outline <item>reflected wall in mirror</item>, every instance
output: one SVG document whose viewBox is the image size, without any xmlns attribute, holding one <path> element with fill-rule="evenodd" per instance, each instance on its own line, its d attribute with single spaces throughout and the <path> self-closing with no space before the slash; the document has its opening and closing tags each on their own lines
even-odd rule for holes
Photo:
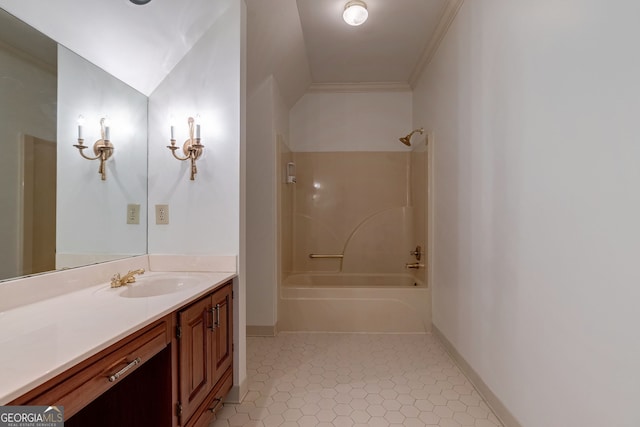
<svg viewBox="0 0 640 427">
<path fill-rule="evenodd" d="M 58 146 L 57 239 L 56 268 L 72 267 L 146 253 L 147 227 L 147 97 L 61 45 L 58 50 Z M 94 156 L 93 144 L 102 138 L 100 121 L 105 117 L 109 123 L 109 139 L 114 148 L 112 156 L 105 162 L 105 181 L 99 172 L 99 161 L 85 160 L 74 146 L 78 141 L 78 117 L 83 116 L 82 134 L 87 156 Z M 130 223 L 128 209 L 131 205 L 138 206 L 137 223 Z"/>
<path fill-rule="evenodd" d="M 0 179 L 3 184 L 0 190 L 0 281 L 64 267 L 70 267 L 147 253 L 147 98 L 112 76 L 0 9 L 0 149 Z M 107 180 L 101 182 L 97 161 L 84 160 L 73 145 L 77 143 L 77 118 L 81 113 L 85 118 L 85 145 L 91 146 L 100 136 L 99 118 L 108 115 L 111 120 L 110 136 L 116 148 L 106 164 Z M 127 205 L 140 205 L 139 224 L 127 224 Z M 86 154 L 93 154 L 90 148 Z"/>
<path fill-rule="evenodd" d="M 56 161 L 55 157 L 56 131 L 56 100 L 57 46 L 55 42 L 0 9 L 0 150 L 0 181 L 2 185 L 0 192 L 0 279 L 4 279 L 49 270 L 55 268 L 55 197 Z"/>
</svg>

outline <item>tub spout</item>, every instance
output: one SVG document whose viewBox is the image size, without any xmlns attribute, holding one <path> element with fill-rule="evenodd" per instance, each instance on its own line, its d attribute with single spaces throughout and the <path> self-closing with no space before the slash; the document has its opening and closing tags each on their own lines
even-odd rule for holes
<svg viewBox="0 0 640 427">
<path fill-rule="evenodd" d="M 424 268 L 425 266 L 424 264 L 420 263 L 408 263 L 404 266 L 408 269 L 415 269 Z"/>
</svg>

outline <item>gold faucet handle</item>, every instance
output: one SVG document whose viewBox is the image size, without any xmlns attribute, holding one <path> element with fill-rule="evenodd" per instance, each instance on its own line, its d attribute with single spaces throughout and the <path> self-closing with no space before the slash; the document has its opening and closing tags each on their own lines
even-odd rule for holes
<svg viewBox="0 0 640 427">
<path fill-rule="evenodd" d="M 143 269 L 139 269 L 135 270 L 130 270 L 125 277 L 126 279 L 126 283 L 132 283 L 136 282 L 136 278 L 135 275 L 137 274 L 139 275 L 144 274 L 145 270 Z"/>
<path fill-rule="evenodd" d="M 119 273 L 115 273 L 111 280 L 111 287 L 116 287 L 120 286 L 121 277 Z"/>
</svg>

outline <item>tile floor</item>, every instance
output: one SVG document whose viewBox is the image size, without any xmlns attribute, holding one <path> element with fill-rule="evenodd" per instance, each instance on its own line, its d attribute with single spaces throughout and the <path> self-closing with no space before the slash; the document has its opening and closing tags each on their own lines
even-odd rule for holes
<svg viewBox="0 0 640 427">
<path fill-rule="evenodd" d="M 366 426 L 386 426 L 495 427 L 501 424 L 468 380 L 454 363 L 434 336 L 426 334 L 345 334 L 315 333 L 282 333 L 276 337 L 260 338 L 251 336 L 247 340 L 247 363 L 249 391 L 242 404 L 226 404 L 210 427 L 243 426 L 247 427 Z"/>
</svg>

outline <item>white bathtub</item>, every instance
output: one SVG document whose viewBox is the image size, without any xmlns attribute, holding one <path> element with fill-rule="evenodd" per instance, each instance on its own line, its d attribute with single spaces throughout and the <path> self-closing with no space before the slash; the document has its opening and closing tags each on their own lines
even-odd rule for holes
<svg viewBox="0 0 640 427">
<path fill-rule="evenodd" d="M 430 290 L 409 274 L 385 275 L 341 274 L 317 273 L 315 274 L 293 274 L 286 279 L 280 288 L 279 315 L 278 330 L 283 331 L 364 332 L 405 332 L 410 333 L 431 331 L 431 303 Z"/>
</svg>

